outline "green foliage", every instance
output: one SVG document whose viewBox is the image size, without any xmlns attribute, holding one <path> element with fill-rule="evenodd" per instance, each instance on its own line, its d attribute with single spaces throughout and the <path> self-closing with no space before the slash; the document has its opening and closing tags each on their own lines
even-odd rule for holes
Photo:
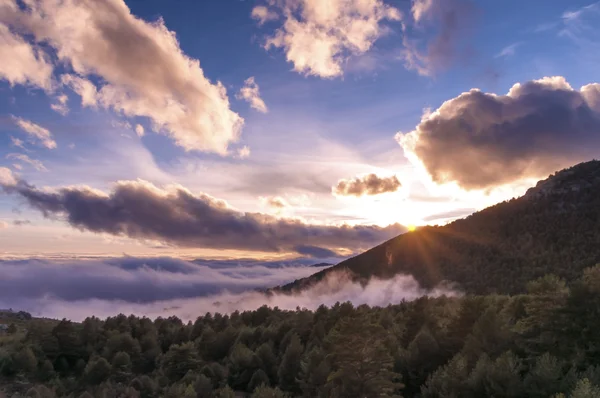
<svg viewBox="0 0 600 398">
<path fill-rule="evenodd" d="M 32 373 L 36 370 L 37 366 L 37 360 L 35 356 L 30 347 L 23 347 L 15 356 L 15 360 L 14 362 L 18 371 L 22 372 L 27 374 Z"/>
<path fill-rule="evenodd" d="M 251 396 L 251 398 L 287 398 L 288 396 L 278 388 L 273 388 L 266 386 L 261 386 L 257 388 L 256 388 Z"/>
<path fill-rule="evenodd" d="M 299 391 L 299 386 L 297 380 L 300 368 L 301 357 L 304 349 L 297 334 L 293 334 L 284 354 L 279 368 L 278 375 L 279 383 L 281 387 L 288 391 L 297 392 Z"/>
<path fill-rule="evenodd" d="M 97 357 L 90 360 L 87 365 L 84 372 L 84 377 L 88 384 L 89 383 L 95 385 L 99 384 L 106 380 L 111 374 L 111 366 L 105 358 L 101 357 Z"/>
<path fill-rule="evenodd" d="M 473 398 L 486 397 L 599 397 L 600 370 L 600 267 L 592 267 L 570 284 L 553 275 L 535 279 L 527 285 L 528 293 L 511 296 L 500 295 L 424 298 L 383 308 L 355 307 L 350 303 L 338 303 L 329 308 L 322 306 L 313 312 L 301 309 L 294 311 L 266 308 L 228 315 L 208 314 L 187 325 L 175 317 L 152 320 L 122 315 L 104 320 L 89 317 L 81 324 L 65 321 L 27 320 L 28 335 L 10 336 L 0 347 L 0 372 L 3 382 L 18 390 L 18 396 L 99 397 L 126 397 L 157 398 L 162 397 L 231 398 L 242 395 L 260 397 L 352 398 L 404 396 Z"/>
</svg>

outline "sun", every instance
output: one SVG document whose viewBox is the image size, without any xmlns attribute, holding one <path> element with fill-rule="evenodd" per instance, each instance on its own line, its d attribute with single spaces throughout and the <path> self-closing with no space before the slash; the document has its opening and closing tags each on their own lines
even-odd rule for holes
<svg viewBox="0 0 600 398">
<path fill-rule="evenodd" d="M 408 224 L 410 225 L 407 225 L 408 231 L 411 232 L 415 231 L 416 230 L 416 226 L 412 224 Z"/>
</svg>

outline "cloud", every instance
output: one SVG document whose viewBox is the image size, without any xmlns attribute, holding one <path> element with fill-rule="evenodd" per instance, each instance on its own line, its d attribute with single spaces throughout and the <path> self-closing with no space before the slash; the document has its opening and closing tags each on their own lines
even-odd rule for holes
<svg viewBox="0 0 600 398">
<path fill-rule="evenodd" d="M 263 113 L 267 113 L 268 109 L 265 103 L 260 96 L 259 87 L 255 80 L 253 76 L 244 81 L 244 87 L 241 88 L 239 92 L 236 96 L 236 98 L 244 100 L 250 104 L 251 108 Z"/>
<path fill-rule="evenodd" d="M 517 48 L 523 44 L 522 42 L 518 42 L 511 44 L 502 49 L 495 57 L 497 58 L 513 56 L 515 53 Z"/>
<path fill-rule="evenodd" d="M 259 213 L 244 213 L 230 207 L 225 202 L 203 194 L 194 194 L 179 185 L 162 189 L 142 180 L 132 181 L 121 181 L 115 184 L 113 191 L 109 194 L 86 187 L 67 187 L 52 191 L 39 189 L 23 181 L 15 183 L 14 178 L 4 183 L 4 191 L 20 196 L 33 208 L 39 210 L 45 217 L 64 218 L 73 228 L 142 240 L 155 240 L 180 247 L 193 248 L 232 249 L 271 252 L 295 252 L 298 245 L 322 247 L 334 251 L 356 251 L 369 248 L 407 230 L 402 226 L 395 224 L 384 227 L 373 226 L 325 225 L 308 224 L 300 220 L 281 218 Z"/>
<path fill-rule="evenodd" d="M 453 220 L 467 216 L 475 212 L 478 209 L 470 208 L 460 208 L 462 209 L 457 209 L 441 213 L 433 214 L 423 218 L 423 221 L 427 222 L 438 221 L 440 220 L 443 221 Z"/>
<path fill-rule="evenodd" d="M 139 124 L 138 123 L 135 127 L 135 131 L 136 133 L 139 137 L 143 137 L 145 135 L 145 131 L 143 126 Z"/>
<path fill-rule="evenodd" d="M 21 139 L 14 137 L 11 136 L 11 144 L 16 147 L 22 148 L 22 149 L 26 150 L 24 143 Z"/>
<path fill-rule="evenodd" d="M 20 220 L 18 219 L 13 221 L 13 225 L 18 226 L 30 225 L 33 223 L 29 220 Z"/>
<path fill-rule="evenodd" d="M 285 199 L 279 196 L 274 196 L 276 197 L 267 197 L 261 198 L 261 202 L 262 201 L 267 205 L 274 208 L 278 209 L 282 209 L 288 207 L 289 207 L 289 205 Z"/>
<path fill-rule="evenodd" d="M 396 176 L 384 177 L 379 177 L 375 174 L 369 174 L 364 176 L 355 178 L 348 180 L 340 180 L 334 188 L 333 186 L 333 192 L 338 195 L 345 196 L 379 195 L 380 194 L 394 192 L 398 190 L 402 185 Z"/>
<path fill-rule="evenodd" d="M 68 96 L 64 94 L 60 95 L 56 97 L 57 102 L 52 104 L 51 105 L 51 109 L 64 116 L 68 114 L 69 110 L 67 103 L 68 101 Z"/>
<path fill-rule="evenodd" d="M 5 189 L 16 185 L 17 184 L 17 180 L 13 174 L 11 170 L 5 167 L 0 167 L 0 187 L 2 187 Z"/>
<path fill-rule="evenodd" d="M 30 259 L 0 262 L 0 306 L 29 311 L 35 315 L 56 318 L 67 318 L 78 322 L 91 315 L 102 317 L 113 316 L 119 313 L 153 317 L 172 315 L 178 316 L 185 320 L 192 320 L 207 312 L 231 313 L 236 310 L 252 310 L 264 305 L 292 310 L 298 306 L 315 310 L 321 303 L 330 306 L 338 302 L 350 301 L 357 305 L 385 306 L 424 296 L 457 295 L 457 291 L 442 287 L 431 290 L 422 289 L 411 276 L 398 275 L 390 280 L 373 279 L 365 284 L 353 283 L 347 273 L 340 272 L 330 273 L 322 280 L 311 288 L 296 294 L 271 293 L 267 295 L 252 289 L 280 285 L 315 273 L 315 268 L 302 266 L 273 268 L 260 265 L 221 267 L 216 268 L 169 258 L 150 259 L 136 258 L 123 259 L 54 261 Z"/>
<path fill-rule="evenodd" d="M 42 42 L 54 49 L 60 62 L 68 64 L 75 72 L 65 83 L 71 85 L 80 95 L 84 91 L 79 83 L 91 82 L 90 77 L 100 82 L 94 95 L 90 86 L 82 98 L 85 105 L 97 104 L 128 116 L 140 116 L 149 118 L 153 124 L 153 129 L 166 134 L 173 138 L 176 144 L 188 150 L 210 151 L 225 155 L 229 144 L 238 140 L 244 120 L 231 110 L 225 87 L 219 82 L 213 83 L 205 76 L 198 60 L 189 57 L 182 52 L 174 32 L 168 30 L 162 19 L 149 23 L 133 15 L 123 0 L 107 0 L 98 2 L 50 0 L 27 2 L 28 8 L 18 8 L 16 0 L 4 0 L 13 11 L 0 14 L 0 21 L 34 37 L 37 42 Z"/>
<path fill-rule="evenodd" d="M 257 6 L 252 9 L 251 15 L 253 19 L 257 20 L 258 24 L 262 25 L 270 21 L 277 20 L 279 17 L 277 13 L 264 6 Z"/>
<path fill-rule="evenodd" d="M 18 117 L 12 116 L 12 119 L 17 126 L 23 131 L 30 135 L 31 137 L 40 142 L 41 145 L 49 149 L 55 149 L 57 145 L 52 136 L 51 132 L 47 129 L 40 126 L 28 120 Z"/>
<path fill-rule="evenodd" d="M 3 221 L 0 221 L 0 229 L 4 229 L 9 227 L 9 224 Z"/>
<path fill-rule="evenodd" d="M 563 77 L 556 76 L 514 85 L 506 95 L 486 93 L 473 89 L 447 101 L 433 113 L 422 120 L 415 130 L 407 134 L 397 133 L 396 138 L 409 158 L 423 165 L 436 183 L 454 182 L 466 189 L 485 189 L 531 177 L 542 177 L 571 164 L 597 156 L 597 149 L 600 142 L 600 84 L 594 83 L 584 86 L 579 90 L 573 89 Z"/>
<path fill-rule="evenodd" d="M 272 18 L 280 13 L 283 17 L 283 25 L 267 38 L 265 45 L 266 50 L 272 47 L 284 49 L 287 60 L 293 64 L 296 72 L 306 75 L 311 75 L 323 78 L 334 78 L 343 75 L 343 65 L 350 56 L 363 54 L 370 50 L 376 40 L 387 32 L 383 21 L 400 21 L 401 13 L 395 8 L 387 5 L 381 0 L 343 0 L 332 2 L 324 2 L 320 0 L 285 0 L 270 2 L 271 8 L 262 7 L 258 10 L 254 9 L 252 14 L 260 23 L 264 20 L 253 15 L 268 15 Z"/>
<path fill-rule="evenodd" d="M 40 160 L 30 158 L 30 157 L 24 154 L 12 153 L 10 153 L 6 155 L 6 159 L 11 159 L 21 161 L 22 163 L 26 163 L 30 165 L 38 171 L 42 171 L 47 172 L 48 170 Z"/>
<path fill-rule="evenodd" d="M 98 100 L 98 94 L 96 86 L 90 81 L 86 79 L 74 75 L 68 74 L 64 74 L 61 78 L 62 83 L 69 87 L 76 93 L 81 97 L 82 106 L 87 107 L 96 107 Z"/>
<path fill-rule="evenodd" d="M 249 147 L 248 146 L 244 146 L 238 150 L 238 157 L 242 159 L 248 158 L 249 157 L 251 152 Z"/>
<path fill-rule="evenodd" d="M 403 56 L 406 67 L 417 71 L 420 75 L 430 76 L 452 64 L 459 57 L 461 40 L 474 22 L 475 7 L 470 0 L 413 0 L 411 11 L 414 23 L 415 34 L 427 27 L 431 29 L 419 40 L 409 37 L 406 31 L 403 40 L 404 49 Z"/>
<path fill-rule="evenodd" d="M 0 60 L 0 78 L 6 80 L 12 85 L 18 84 L 35 86 L 50 91 L 52 86 L 52 76 L 53 68 L 43 51 L 36 47 L 31 45 L 17 35 L 12 33 L 8 27 L 0 22 Z M 0 15 L 4 10 L 5 4 L 0 4 Z"/>
</svg>

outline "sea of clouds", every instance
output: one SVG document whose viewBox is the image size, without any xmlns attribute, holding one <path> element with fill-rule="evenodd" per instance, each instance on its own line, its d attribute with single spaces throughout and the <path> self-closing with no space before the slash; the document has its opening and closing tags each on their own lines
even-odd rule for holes
<svg viewBox="0 0 600 398">
<path fill-rule="evenodd" d="M 152 317 L 175 315 L 185 320 L 191 320 L 208 312 L 230 313 L 236 310 L 252 310 L 264 305 L 286 309 L 304 308 L 315 309 L 321 304 L 332 305 L 338 302 L 350 301 L 356 305 L 384 306 L 424 296 L 457 295 L 457 291 L 447 288 L 424 290 L 411 276 L 399 275 L 389 280 L 373 279 L 365 285 L 352 282 L 345 272 L 334 272 L 307 290 L 292 295 L 281 293 L 266 295 L 257 289 L 277 286 L 308 276 L 320 270 L 301 261 L 275 262 L 240 261 L 187 261 L 171 258 L 145 258 L 124 257 L 107 259 L 25 259 L 0 261 L 0 307 L 27 311 L 36 316 L 63 318 L 79 321 L 93 315 L 103 318 L 121 313 Z"/>
</svg>

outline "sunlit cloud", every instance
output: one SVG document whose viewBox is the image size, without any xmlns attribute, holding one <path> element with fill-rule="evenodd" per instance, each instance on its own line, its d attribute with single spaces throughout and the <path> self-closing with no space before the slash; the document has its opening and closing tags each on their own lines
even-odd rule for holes
<svg viewBox="0 0 600 398">
<path fill-rule="evenodd" d="M 245 80 L 244 85 L 236 96 L 236 98 L 241 99 L 249 103 L 252 108 L 258 111 L 263 113 L 267 113 L 268 109 L 264 101 L 260 96 L 260 92 L 258 84 L 255 81 L 255 77 L 251 77 Z"/>
<path fill-rule="evenodd" d="M 44 42 L 55 50 L 60 61 L 69 65 L 78 75 L 64 75 L 60 80 L 80 95 L 84 106 L 101 106 L 129 116 L 147 117 L 152 123 L 154 130 L 168 135 L 180 146 L 188 150 L 211 151 L 226 155 L 229 144 L 238 140 L 244 120 L 231 110 L 225 87 L 219 82 L 213 83 L 205 76 L 198 60 L 188 57 L 181 49 L 175 35 L 166 27 L 162 19 L 149 23 L 133 15 L 123 0 L 109 0 L 96 3 L 80 2 L 67 2 L 56 0 L 29 3 L 26 9 L 18 7 L 16 0 L 5 0 L 0 22 L 32 35 L 37 42 Z M 1 32 L 7 50 L 15 45 L 24 55 L 17 60 L 30 63 L 22 71 L 48 70 L 41 56 L 36 57 L 22 38 L 13 36 L 3 24 Z M 15 83 L 32 82 L 43 88 L 48 86 L 48 72 L 40 76 L 24 72 L 16 73 L 3 66 L 2 76 Z M 103 81 L 96 86 L 91 79 Z"/>
<path fill-rule="evenodd" d="M 12 116 L 12 119 L 17 126 L 23 131 L 28 134 L 33 142 L 37 144 L 41 145 L 49 149 L 55 149 L 57 145 L 53 138 L 52 133 L 47 129 L 33 122 L 16 116 Z"/>
<path fill-rule="evenodd" d="M 600 84 L 594 83 L 584 86 L 579 90 L 573 89 L 563 77 L 547 77 L 542 79 L 514 85 L 506 95 L 489 94 L 474 89 L 448 101 L 419 124 L 414 131 L 406 134 L 398 133 L 396 137 L 408 157 L 415 162 L 422 164 L 433 180 L 438 183 L 455 183 L 466 189 L 486 189 L 528 178 L 543 177 L 574 162 L 586 160 L 596 154 L 594 149 L 600 142 Z"/>
<path fill-rule="evenodd" d="M 2 19 L 0 16 L 0 60 L 0 78 L 7 80 L 12 85 L 18 84 L 35 86 L 50 91 L 52 87 L 52 79 L 53 67 L 49 60 L 49 58 L 41 49 L 26 42 L 24 39 L 10 31 L 9 27 L 2 23 Z M 4 2 L 0 6 L 0 14 L 3 14 L 7 8 L 16 7 L 16 3 Z"/>
<path fill-rule="evenodd" d="M 284 24 L 266 39 L 265 48 L 281 48 L 285 51 L 287 60 L 293 64 L 295 72 L 326 78 L 334 78 L 343 75 L 343 65 L 349 57 L 362 54 L 370 50 L 376 40 L 386 33 L 385 21 L 394 22 L 401 20 L 400 10 L 385 4 L 382 0 L 347 0 L 326 3 L 319 0 L 294 0 L 281 2 L 271 2 L 269 9 L 262 5 L 254 8 L 252 16 L 262 24 L 269 20 L 277 19 L 280 14 Z"/>
<path fill-rule="evenodd" d="M 24 154 L 13 153 L 9 153 L 6 157 L 7 159 L 16 160 L 29 165 L 38 171 L 40 171 L 47 172 L 48 170 L 40 160 L 30 158 L 28 155 Z"/>
</svg>

